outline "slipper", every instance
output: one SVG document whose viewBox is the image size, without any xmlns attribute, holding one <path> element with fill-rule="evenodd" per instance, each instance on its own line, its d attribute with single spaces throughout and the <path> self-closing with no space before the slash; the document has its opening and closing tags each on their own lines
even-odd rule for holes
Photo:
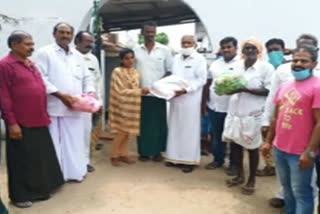
<svg viewBox="0 0 320 214">
<path fill-rule="evenodd" d="M 226 180 L 226 185 L 229 187 L 231 187 L 239 185 L 244 183 L 245 181 L 244 177 L 237 177 L 230 179 Z"/>
<path fill-rule="evenodd" d="M 255 188 L 253 187 L 243 186 L 241 189 L 241 193 L 244 195 L 251 195 L 255 192 Z"/>
</svg>

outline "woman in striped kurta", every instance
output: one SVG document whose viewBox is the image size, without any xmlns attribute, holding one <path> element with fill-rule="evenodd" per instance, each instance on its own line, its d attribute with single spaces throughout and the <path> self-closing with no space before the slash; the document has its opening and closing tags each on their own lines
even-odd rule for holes
<svg viewBox="0 0 320 214">
<path fill-rule="evenodd" d="M 149 93 L 149 89 L 145 88 L 139 88 L 139 74 L 137 70 L 133 68 L 135 62 L 134 53 L 131 49 L 123 49 L 120 53 L 121 66 L 114 69 L 112 74 L 110 92 L 108 123 L 109 129 L 116 134 L 113 141 L 111 151 L 111 162 L 113 166 L 119 166 L 121 161 L 122 162 L 129 164 L 135 163 L 135 161 L 128 159 L 128 143 L 130 135 L 138 136 L 140 131 L 140 121 L 141 99 L 141 95 Z"/>
</svg>

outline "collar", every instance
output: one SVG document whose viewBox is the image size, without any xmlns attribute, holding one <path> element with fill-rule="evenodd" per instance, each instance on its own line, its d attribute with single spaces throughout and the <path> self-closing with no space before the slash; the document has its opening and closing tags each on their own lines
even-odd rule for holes
<svg viewBox="0 0 320 214">
<path fill-rule="evenodd" d="M 240 61 L 241 57 L 238 55 L 236 55 L 231 61 L 227 62 L 223 59 L 224 58 L 218 59 L 218 60 L 226 64 L 230 64 L 235 62 Z"/>
<path fill-rule="evenodd" d="M 24 62 L 19 58 L 15 55 L 14 56 L 13 52 L 10 52 L 7 57 L 9 63 L 20 63 L 24 64 Z M 27 59 L 27 60 L 30 64 L 30 66 L 35 66 L 34 62 L 30 61 L 32 60 Z"/>
<path fill-rule="evenodd" d="M 155 44 L 153 48 L 154 49 L 156 49 L 161 47 L 160 43 L 156 42 L 155 43 Z M 145 44 L 144 43 L 140 45 L 140 49 L 141 48 L 145 50 L 146 50 Z"/>
<path fill-rule="evenodd" d="M 258 58 L 257 61 L 250 67 L 247 69 L 251 69 L 252 68 L 256 70 L 258 69 L 258 64 L 259 66 L 260 61 Z M 244 70 L 245 70 L 245 61 L 243 58 L 241 61 L 241 65 Z"/>
<path fill-rule="evenodd" d="M 180 58 L 183 60 L 194 59 L 198 53 L 197 53 L 196 49 L 191 55 L 185 58 L 184 57 L 181 53 L 180 56 Z"/>
<path fill-rule="evenodd" d="M 69 45 L 69 52 L 67 53 L 65 51 L 62 47 L 61 47 L 55 42 L 53 45 L 55 51 L 62 51 L 65 53 L 67 54 L 66 55 L 72 55 L 73 54 L 73 50 Z"/>
</svg>

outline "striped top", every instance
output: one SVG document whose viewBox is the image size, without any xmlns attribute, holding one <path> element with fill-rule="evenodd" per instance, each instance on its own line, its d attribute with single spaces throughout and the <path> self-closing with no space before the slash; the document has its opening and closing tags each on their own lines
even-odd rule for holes
<svg viewBox="0 0 320 214">
<path fill-rule="evenodd" d="M 111 79 L 111 85 L 110 90 L 108 122 L 109 129 L 113 132 L 123 132 L 138 136 L 140 133 L 140 119 L 141 101 L 141 97 L 142 93 L 139 87 L 139 79 L 140 77 L 138 71 L 133 68 L 116 67 L 113 71 Z"/>
</svg>

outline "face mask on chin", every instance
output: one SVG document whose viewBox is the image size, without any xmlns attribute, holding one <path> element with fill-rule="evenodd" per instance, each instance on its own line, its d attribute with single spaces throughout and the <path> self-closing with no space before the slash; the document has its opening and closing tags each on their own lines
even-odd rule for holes
<svg viewBox="0 0 320 214">
<path fill-rule="evenodd" d="M 181 54 L 185 56 L 189 56 L 193 54 L 192 53 L 195 51 L 194 47 L 189 47 L 191 48 L 182 48 L 180 51 Z"/>
<path fill-rule="evenodd" d="M 283 51 L 272 51 L 268 53 L 269 60 L 269 64 L 270 63 L 276 68 L 280 66 L 283 62 L 284 58 L 284 54 Z"/>
<path fill-rule="evenodd" d="M 291 72 L 295 79 L 299 81 L 302 81 L 308 78 L 312 75 L 312 70 L 310 69 L 306 69 L 298 71 L 296 70 L 292 70 Z"/>
</svg>

